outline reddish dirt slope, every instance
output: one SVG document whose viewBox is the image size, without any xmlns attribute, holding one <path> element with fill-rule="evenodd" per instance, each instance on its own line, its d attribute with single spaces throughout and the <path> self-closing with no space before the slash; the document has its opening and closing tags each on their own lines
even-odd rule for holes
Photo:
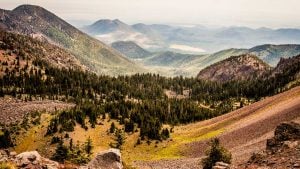
<svg viewBox="0 0 300 169">
<path fill-rule="evenodd" d="M 224 132 L 218 136 L 221 140 L 222 144 L 232 152 L 233 156 L 233 163 L 236 164 L 242 163 L 249 159 L 252 153 L 265 149 L 266 139 L 272 137 L 276 126 L 282 122 L 293 120 L 300 116 L 300 87 L 296 87 L 290 90 L 272 97 L 266 98 L 263 100 L 243 108 L 215 118 L 194 124 L 182 126 L 188 130 L 194 127 L 203 128 L 199 133 L 207 133 L 213 131 L 222 129 Z M 194 142 L 182 145 L 182 149 L 185 149 L 184 154 L 187 158 L 178 160 L 165 160 L 150 162 L 146 162 L 140 165 L 144 168 L 188 168 L 182 164 L 188 163 L 190 168 L 199 168 L 199 158 L 203 157 L 205 151 L 208 147 L 207 142 L 209 140 L 203 140 Z"/>
</svg>

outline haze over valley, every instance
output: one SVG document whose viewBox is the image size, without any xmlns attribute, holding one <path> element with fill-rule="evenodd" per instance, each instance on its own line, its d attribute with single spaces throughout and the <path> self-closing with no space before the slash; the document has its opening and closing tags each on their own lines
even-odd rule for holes
<svg viewBox="0 0 300 169">
<path fill-rule="evenodd" d="M 0 10 L 0 169 L 13 169 L 17 168 L 34 169 L 136 169 L 201 169 L 271 169 L 300 168 L 300 32 L 298 19 L 300 15 L 295 8 L 300 5 L 296 0 L 261 1 L 233 0 L 171 0 L 151 0 L 71 1 L 15 0 L 17 1 L 2 0 Z"/>
</svg>

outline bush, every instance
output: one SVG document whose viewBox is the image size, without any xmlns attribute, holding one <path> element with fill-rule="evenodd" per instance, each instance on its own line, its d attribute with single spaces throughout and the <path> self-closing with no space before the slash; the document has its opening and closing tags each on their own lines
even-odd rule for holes
<svg viewBox="0 0 300 169">
<path fill-rule="evenodd" d="M 14 146 L 13 141 L 11 137 L 11 132 L 7 129 L 3 129 L 3 131 L 0 130 L 0 148 L 8 148 L 13 146 L 13 144 Z"/>
<path fill-rule="evenodd" d="M 62 138 L 61 138 L 58 145 L 57 146 L 55 152 L 52 157 L 52 161 L 53 160 L 60 162 L 64 162 L 68 157 L 68 153 L 69 151 L 67 147 L 65 146 L 63 141 Z"/>
<path fill-rule="evenodd" d="M 221 161 L 230 164 L 231 162 L 231 154 L 230 152 L 220 145 L 220 142 L 218 138 L 215 138 L 210 141 L 210 148 L 206 153 L 207 157 L 202 160 L 203 169 L 212 169 L 212 167 L 216 164 L 214 163 Z"/>
</svg>

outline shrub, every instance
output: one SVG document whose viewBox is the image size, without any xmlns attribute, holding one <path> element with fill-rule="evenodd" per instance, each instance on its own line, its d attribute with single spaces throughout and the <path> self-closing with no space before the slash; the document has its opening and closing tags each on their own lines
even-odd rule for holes
<svg viewBox="0 0 300 169">
<path fill-rule="evenodd" d="M 220 142 L 218 138 L 215 138 L 210 141 L 210 148 L 206 153 L 207 157 L 202 160 L 203 169 L 212 169 L 216 162 L 220 161 L 231 164 L 231 153 L 223 147 L 220 144 Z"/>
</svg>

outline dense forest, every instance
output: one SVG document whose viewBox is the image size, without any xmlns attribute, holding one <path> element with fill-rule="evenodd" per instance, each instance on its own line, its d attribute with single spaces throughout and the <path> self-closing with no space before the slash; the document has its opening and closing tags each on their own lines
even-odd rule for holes
<svg viewBox="0 0 300 169">
<path fill-rule="evenodd" d="M 155 74 L 138 74 L 130 76 L 123 76 L 113 77 L 102 75 L 97 75 L 93 73 L 74 68 L 59 68 L 52 65 L 37 53 L 36 46 L 43 45 L 30 38 L 30 41 L 22 36 L 9 33 L 5 33 L 2 37 L 0 45 L 0 50 L 2 51 L 0 87 L 0 97 L 8 95 L 27 101 L 41 99 L 59 100 L 76 103 L 76 107 L 70 110 L 61 112 L 55 115 L 48 126 L 47 135 L 52 135 L 53 133 L 66 131 L 67 132 L 73 131 L 76 124 L 80 124 L 83 128 L 88 129 L 88 125 L 95 127 L 98 123 L 97 119 L 106 118 L 114 119 L 124 126 L 124 132 L 131 132 L 139 131 L 141 139 L 151 139 L 160 140 L 169 137 L 169 129 L 161 127 L 165 124 L 173 125 L 190 123 L 215 117 L 231 111 L 244 105 L 246 101 L 251 102 L 259 100 L 263 97 L 269 96 L 283 91 L 290 82 L 295 80 L 296 76 L 300 69 L 299 62 L 275 74 L 271 72 L 265 76 L 245 81 L 234 81 L 223 83 L 204 81 L 193 78 L 176 77 L 172 78 L 165 77 Z M 165 91 L 171 91 L 179 95 L 183 95 L 186 97 L 180 98 L 168 97 Z M 29 42 L 36 43 L 36 45 L 20 45 Z M 236 103 L 240 103 L 238 107 L 234 106 Z M 89 124 L 86 124 L 86 119 L 88 119 Z"/>
</svg>

